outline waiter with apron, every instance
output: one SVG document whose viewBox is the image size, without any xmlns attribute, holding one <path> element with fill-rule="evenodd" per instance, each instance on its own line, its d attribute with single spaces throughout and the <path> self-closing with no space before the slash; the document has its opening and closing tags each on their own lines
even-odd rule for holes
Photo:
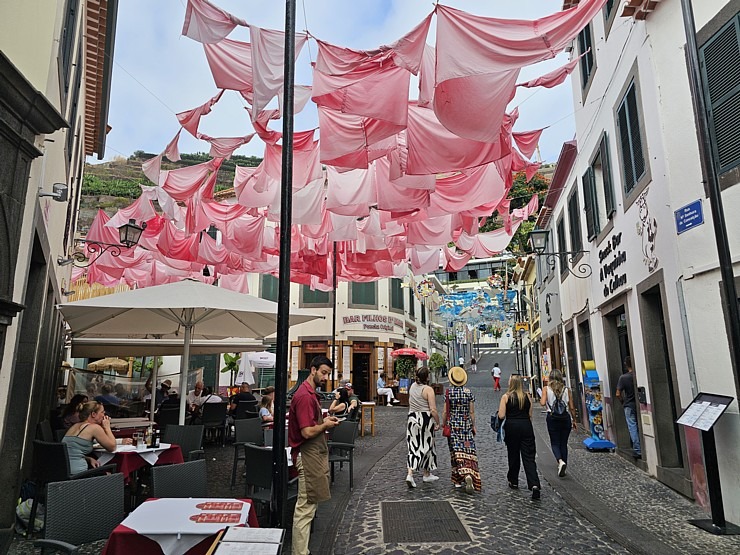
<svg viewBox="0 0 740 555">
<path fill-rule="evenodd" d="M 294 513 L 292 535 L 292 555 L 309 555 L 310 528 L 319 502 L 330 500 L 328 450 L 325 432 L 337 426 L 340 421 L 332 415 L 323 420 L 317 388 L 323 388 L 333 369 L 333 362 L 324 356 L 315 356 L 311 362 L 310 374 L 297 390 L 291 401 L 288 428 L 288 437 L 294 467 L 299 476 L 299 493 Z"/>
</svg>

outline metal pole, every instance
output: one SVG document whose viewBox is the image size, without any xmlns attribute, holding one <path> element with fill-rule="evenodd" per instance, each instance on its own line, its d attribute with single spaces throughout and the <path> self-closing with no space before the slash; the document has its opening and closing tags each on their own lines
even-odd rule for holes
<svg viewBox="0 0 740 555">
<path fill-rule="evenodd" d="M 336 240 L 333 243 L 333 253 L 332 272 L 333 276 L 332 313 L 332 361 L 333 365 L 332 374 L 332 388 L 336 388 L 336 373 L 337 369 L 336 350 L 336 335 L 337 313 L 337 301 L 336 297 L 337 289 L 337 274 L 336 270 L 337 266 L 337 249 Z"/>
<path fill-rule="evenodd" d="M 729 329 L 728 338 L 736 390 L 736 398 L 740 399 L 740 312 L 738 305 L 732 262 L 722 199 L 716 172 L 716 165 L 709 132 L 709 123 L 707 115 L 707 105 L 701 80 L 695 22 L 691 0 L 681 0 L 685 33 L 687 41 L 687 48 L 691 94 L 701 140 L 700 151 L 704 163 L 706 188 L 711 209 L 719 260 L 719 266 L 725 299 L 722 304 L 725 308 Z"/>
<path fill-rule="evenodd" d="M 286 0 L 285 21 L 284 91 L 283 114 L 280 238 L 278 289 L 278 306 L 276 344 L 275 407 L 274 446 L 281 446 L 285 445 L 285 423 L 288 371 L 289 337 L 291 232 L 292 222 L 292 182 L 294 99 L 296 0 Z M 285 452 L 281 447 L 272 450 L 272 465 L 273 471 L 271 525 L 282 529 L 287 521 L 287 483 L 286 479 L 287 463 Z"/>
</svg>

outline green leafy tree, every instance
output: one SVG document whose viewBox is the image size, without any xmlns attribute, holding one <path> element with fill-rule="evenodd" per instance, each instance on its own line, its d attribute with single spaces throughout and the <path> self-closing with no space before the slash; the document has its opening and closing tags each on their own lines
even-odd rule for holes
<svg viewBox="0 0 740 555">
<path fill-rule="evenodd" d="M 395 362 L 395 370 L 399 378 L 408 378 L 413 376 L 415 372 L 417 365 L 417 361 L 416 357 L 412 356 L 399 356 Z"/>
<path fill-rule="evenodd" d="M 433 375 L 433 382 L 437 383 L 439 375 L 442 369 L 446 364 L 445 358 L 439 353 L 434 352 L 430 357 L 429 362 L 429 366 Z"/>
<path fill-rule="evenodd" d="M 234 384 L 235 378 L 239 368 L 239 362 L 241 357 L 240 353 L 231 354 L 225 353 L 224 358 L 225 366 L 221 370 L 222 373 L 231 372 L 230 380 L 230 384 L 233 388 Z"/>
</svg>

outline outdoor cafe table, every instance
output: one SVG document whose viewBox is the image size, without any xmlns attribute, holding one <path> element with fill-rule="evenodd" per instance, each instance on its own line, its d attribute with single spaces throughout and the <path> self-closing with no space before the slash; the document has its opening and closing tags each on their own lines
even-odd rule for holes
<svg viewBox="0 0 740 555">
<path fill-rule="evenodd" d="M 133 478 L 138 470 L 148 465 L 152 466 L 156 465 L 184 463 L 184 460 L 180 446 L 175 444 L 161 443 L 159 448 L 147 448 L 143 450 L 138 450 L 132 445 L 117 445 L 115 453 L 111 453 L 101 449 L 95 449 L 100 465 L 104 465 L 110 462 L 115 463 L 119 472 L 123 473 L 126 484 Z"/>
<path fill-rule="evenodd" d="M 135 509 L 126 519 L 113 530 L 103 550 L 102 555 L 204 555 L 212 544 L 217 533 L 228 526 L 247 525 L 251 527 L 259 527 L 254 507 L 249 499 L 187 498 L 163 498 L 148 500 Z M 209 508 L 207 503 L 240 503 L 240 509 Z M 210 520 L 219 520 L 222 515 L 233 515 L 233 521 L 221 522 L 210 522 Z"/>
</svg>

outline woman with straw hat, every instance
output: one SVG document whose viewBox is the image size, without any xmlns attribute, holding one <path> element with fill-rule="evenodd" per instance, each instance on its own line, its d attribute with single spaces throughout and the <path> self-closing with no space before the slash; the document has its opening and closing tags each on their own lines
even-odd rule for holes
<svg viewBox="0 0 740 555">
<path fill-rule="evenodd" d="M 460 488 L 464 486 L 467 493 L 481 490 L 481 482 L 476 451 L 475 440 L 476 431 L 474 406 L 475 398 L 469 388 L 464 387 L 467 382 L 467 372 L 461 367 L 457 366 L 450 369 L 448 376 L 451 386 L 445 393 L 445 403 L 442 420 L 449 427 L 450 431 L 448 442 L 451 458 L 451 481 L 455 487 Z"/>
</svg>

